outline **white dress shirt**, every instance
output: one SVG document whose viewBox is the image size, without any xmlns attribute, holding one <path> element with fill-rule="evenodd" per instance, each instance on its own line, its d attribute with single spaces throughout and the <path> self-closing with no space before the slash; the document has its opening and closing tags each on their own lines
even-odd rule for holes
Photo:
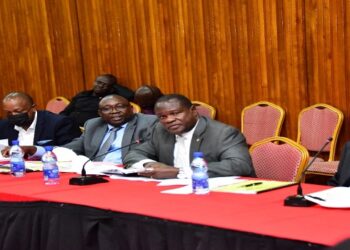
<svg viewBox="0 0 350 250">
<path fill-rule="evenodd" d="M 35 112 L 34 117 L 34 119 L 29 128 L 26 130 L 19 126 L 15 125 L 14 128 L 14 129 L 18 131 L 18 137 L 19 145 L 22 146 L 29 146 L 33 145 L 35 132 L 35 128 L 37 123 L 37 112 Z"/>
</svg>

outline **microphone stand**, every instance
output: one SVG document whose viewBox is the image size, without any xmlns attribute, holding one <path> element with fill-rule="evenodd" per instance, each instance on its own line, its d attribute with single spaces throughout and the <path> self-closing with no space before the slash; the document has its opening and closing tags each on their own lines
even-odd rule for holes
<svg viewBox="0 0 350 250">
<path fill-rule="evenodd" d="M 88 162 L 92 160 L 90 159 L 88 159 L 83 165 L 81 175 L 80 177 L 74 177 L 69 180 L 69 184 L 72 185 L 90 185 L 95 184 L 108 182 L 108 180 L 103 178 L 102 176 L 90 175 L 86 175 L 86 172 L 85 167 Z"/>
<path fill-rule="evenodd" d="M 85 167 L 88 162 L 93 160 L 97 158 L 108 154 L 115 151 L 120 150 L 124 148 L 128 147 L 132 145 L 141 143 L 144 140 L 140 139 L 139 139 L 127 145 L 117 148 L 110 150 L 105 153 L 95 156 L 89 159 L 84 163 L 82 167 L 81 176 L 79 177 L 74 177 L 69 180 L 69 184 L 72 185 L 90 185 L 95 184 L 108 182 L 109 181 L 105 179 L 101 176 L 91 175 L 87 175 L 86 172 Z"/>
<path fill-rule="evenodd" d="M 319 154 L 323 151 L 323 149 L 334 139 L 331 137 L 329 138 L 328 138 L 326 142 L 316 154 L 303 171 L 299 180 L 297 184 L 297 195 L 289 196 L 284 200 L 284 204 L 285 206 L 304 207 L 309 207 L 315 205 L 315 203 L 305 199 L 303 192 L 302 185 L 301 183 L 306 173 L 306 172 L 314 162 Z"/>
</svg>

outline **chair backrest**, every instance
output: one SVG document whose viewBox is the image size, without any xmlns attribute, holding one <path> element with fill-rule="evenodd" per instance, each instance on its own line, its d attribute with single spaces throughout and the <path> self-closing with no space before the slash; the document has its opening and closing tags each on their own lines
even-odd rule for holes
<svg viewBox="0 0 350 250">
<path fill-rule="evenodd" d="M 275 136 L 279 136 L 285 116 L 285 112 L 284 109 L 277 105 L 270 102 L 264 101 L 260 101 L 247 106 L 242 110 L 241 115 L 241 132 L 245 135 L 246 139 L 248 145 L 252 145 L 256 142 L 266 138 Z"/>
<path fill-rule="evenodd" d="M 299 114 L 298 121 L 298 129 L 297 142 L 304 146 L 310 151 L 317 152 L 325 143 L 328 138 L 332 137 L 332 141 L 324 148 L 323 152 L 329 153 L 328 161 L 333 161 L 335 153 L 338 136 L 343 122 L 344 116 L 342 112 L 336 108 L 324 103 L 320 103 L 308 107 L 301 110 Z"/>
<path fill-rule="evenodd" d="M 266 179 L 282 181 L 299 181 L 303 171 L 308 161 L 309 155 L 307 149 L 301 145 L 290 139 L 283 137 L 271 137 L 255 143 L 249 149 L 251 155 L 253 164 L 257 177 Z"/>
<path fill-rule="evenodd" d="M 133 108 L 133 112 L 136 113 L 140 113 L 141 111 L 141 107 L 137 104 L 133 102 L 129 102 L 130 104 Z"/>
<path fill-rule="evenodd" d="M 200 115 L 208 117 L 212 119 L 215 119 L 216 115 L 216 108 L 206 103 L 199 101 L 192 101 L 192 104 L 196 106 L 196 109 L 197 111 Z"/>
<path fill-rule="evenodd" d="M 68 99 L 62 96 L 58 96 L 58 97 L 53 98 L 50 100 L 48 102 L 46 106 L 46 110 L 50 111 L 57 114 L 64 110 L 65 108 L 71 102 Z"/>
</svg>

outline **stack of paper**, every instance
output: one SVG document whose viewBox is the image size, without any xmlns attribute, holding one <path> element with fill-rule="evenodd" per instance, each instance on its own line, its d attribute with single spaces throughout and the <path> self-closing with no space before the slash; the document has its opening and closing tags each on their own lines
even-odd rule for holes
<svg viewBox="0 0 350 250">
<path fill-rule="evenodd" d="M 306 195 L 305 196 L 306 199 L 325 207 L 332 208 L 350 208 L 350 187 L 335 187 L 326 190 L 313 193 Z"/>
<path fill-rule="evenodd" d="M 245 180 L 247 181 L 232 184 L 216 188 L 215 188 L 211 191 L 226 192 L 232 193 L 249 194 L 255 194 L 272 190 L 292 185 L 296 184 L 293 182 L 272 181 L 262 180 Z"/>
</svg>

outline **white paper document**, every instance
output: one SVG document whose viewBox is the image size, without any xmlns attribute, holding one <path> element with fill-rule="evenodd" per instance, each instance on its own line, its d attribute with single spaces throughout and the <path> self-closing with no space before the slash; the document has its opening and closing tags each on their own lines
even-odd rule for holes
<svg viewBox="0 0 350 250">
<path fill-rule="evenodd" d="M 326 190 L 308 194 L 304 196 L 306 199 L 318 204 L 321 206 L 331 208 L 350 208 L 350 187 L 335 187 Z"/>
<path fill-rule="evenodd" d="M 158 186 L 165 186 L 182 185 L 190 185 L 191 183 L 191 179 L 181 179 L 175 178 L 177 179 L 165 179 L 160 181 L 157 185 Z"/>
<path fill-rule="evenodd" d="M 165 180 L 161 182 L 158 184 L 159 186 L 176 185 L 186 185 L 181 187 L 180 187 L 173 189 L 165 190 L 160 193 L 175 194 L 191 194 L 192 192 L 192 184 L 191 179 L 168 179 L 170 180 Z M 209 189 L 212 189 L 218 187 L 236 183 L 241 182 L 246 180 L 242 179 L 238 179 L 238 176 L 230 176 L 226 177 L 221 177 L 209 178 Z"/>
<path fill-rule="evenodd" d="M 137 176 L 137 177 L 124 176 L 120 175 L 110 175 L 108 176 L 112 179 L 121 179 L 131 181 L 136 181 L 153 182 L 158 182 L 161 180 L 155 179 L 154 179 L 146 177 Z"/>
<path fill-rule="evenodd" d="M 72 150 L 67 148 L 61 147 L 55 147 L 53 150 L 53 151 L 57 157 L 57 160 L 60 162 L 70 162 L 78 155 Z"/>
</svg>

